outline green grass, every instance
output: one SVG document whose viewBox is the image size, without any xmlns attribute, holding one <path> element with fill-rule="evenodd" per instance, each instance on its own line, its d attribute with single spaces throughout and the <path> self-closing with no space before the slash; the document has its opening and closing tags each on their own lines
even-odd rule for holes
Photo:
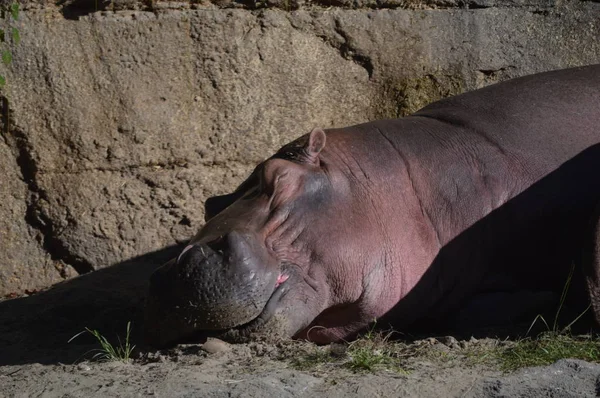
<svg viewBox="0 0 600 398">
<path fill-rule="evenodd" d="M 406 373 L 402 366 L 405 357 L 404 352 L 407 344 L 388 341 L 390 334 L 376 333 L 370 330 L 365 335 L 351 343 L 338 344 L 326 346 L 305 345 L 303 351 L 291 358 L 291 365 L 298 370 L 317 370 L 325 367 L 336 368 L 344 368 L 354 372 L 374 372 L 380 370 L 392 371 Z"/>
<path fill-rule="evenodd" d="M 505 371 L 512 371 L 524 367 L 549 365 L 560 359 L 569 358 L 581 359 L 592 362 L 600 362 L 600 339 L 593 336 L 573 336 L 563 333 L 546 332 L 534 338 L 528 338 L 517 341 L 512 345 L 498 351 L 493 354 L 499 362 L 500 368 Z"/>
<path fill-rule="evenodd" d="M 392 351 L 383 346 L 378 348 L 371 344 L 365 344 L 365 342 L 369 343 L 369 341 L 360 341 L 356 348 L 351 346 L 348 352 L 349 361 L 343 365 L 354 372 L 366 371 L 370 372 L 381 369 L 389 370 L 393 368 L 400 368 L 399 365 L 395 359 Z"/>
<path fill-rule="evenodd" d="M 92 330 L 86 327 L 85 330 L 75 335 L 68 341 L 69 343 L 84 333 L 90 333 L 97 340 L 101 347 L 102 348 L 96 349 L 91 352 L 96 352 L 92 359 L 102 361 L 120 361 L 126 363 L 130 361 L 135 345 L 131 345 L 130 338 L 131 326 L 131 322 L 127 322 L 126 332 L 124 344 L 117 335 L 118 345 L 111 344 L 106 337 L 96 330 Z"/>
</svg>

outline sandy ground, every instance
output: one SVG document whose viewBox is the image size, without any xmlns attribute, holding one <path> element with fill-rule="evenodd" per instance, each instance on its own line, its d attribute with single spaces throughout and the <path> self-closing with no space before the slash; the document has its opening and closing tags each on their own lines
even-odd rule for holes
<svg viewBox="0 0 600 398">
<path fill-rule="evenodd" d="M 409 371 L 353 372 L 335 364 L 313 370 L 298 371 L 286 360 L 272 358 L 282 354 L 282 348 L 260 351 L 256 345 L 238 345 L 217 353 L 206 353 L 197 346 L 190 345 L 158 355 L 152 359 L 142 358 L 128 364 L 117 362 L 102 363 L 83 361 L 76 364 L 55 364 L 51 365 L 33 364 L 4 366 L 0 368 L 0 397 L 276 397 L 531 397 L 597 397 L 600 366 L 577 360 L 562 360 L 551 366 L 524 369 L 511 375 L 503 375 L 498 371 L 483 367 L 460 366 L 457 362 L 443 366 L 425 362 L 415 362 Z"/>
<path fill-rule="evenodd" d="M 320 365 L 298 367 L 298 360 L 315 348 L 305 343 L 287 342 L 269 343 L 261 342 L 233 345 L 215 343 L 182 345 L 170 350 L 158 351 L 142 347 L 140 331 L 141 313 L 148 275 L 160 264 L 177 252 L 179 248 L 169 248 L 58 285 L 48 291 L 0 302 L 0 397 L 290 397 L 550 397 L 600 397 L 600 365 L 574 360 L 561 360 L 551 366 L 525 369 L 507 375 L 489 365 L 474 365 L 459 359 L 436 361 L 422 357 L 408 358 L 401 369 L 356 372 L 346 367 L 347 355 Z M 137 356 L 131 363 L 88 361 L 97 345 L 92 336 L 85 334 L 68 343 L 69 339 L 87 327 L 99 330 L 107 337 L 123 336 L 128 321 L 133 323 L 132 343 L 138 344 Z"/>
</svg>

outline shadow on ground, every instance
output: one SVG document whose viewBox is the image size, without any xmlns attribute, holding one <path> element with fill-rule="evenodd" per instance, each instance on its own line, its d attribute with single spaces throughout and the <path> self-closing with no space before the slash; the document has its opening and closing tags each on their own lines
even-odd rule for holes
<svg viewBox="0 0 600 398">
<path fill-rule="evenodd" d="M 93 337 L 86 333 L 69 343 L 69 339 L 86 328 L 98 330 L 111 341 L 116 341 L 116 336 L 124 337 L 127 323 L 132 322 L 132 343 L 137 344 L 141 343 L 142 331 L 142 313 L 149 275 L 158 267 L 181 251 L 182 246 L 172 246 L 57 284 L 48 290 L 35 295 L 0 302 L 0 365 L 12 365 L 34 363 L 50 364 L 65 363 L 72 363 L 85 357 L 86 352 L 98 346 Z"/>
</svg>

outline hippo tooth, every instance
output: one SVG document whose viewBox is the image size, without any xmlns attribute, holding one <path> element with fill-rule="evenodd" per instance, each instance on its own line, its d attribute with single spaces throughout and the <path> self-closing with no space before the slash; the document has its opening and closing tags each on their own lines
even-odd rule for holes
<svg viewBox="0 0 600 398">
<path fill-rule="evenodd" d="M 182 256 L 189 250 L 194 246 L 192 245 L 187 245 L 180 254 L 177 259 L 177 263 L 179 263 Z"/>
</svg>

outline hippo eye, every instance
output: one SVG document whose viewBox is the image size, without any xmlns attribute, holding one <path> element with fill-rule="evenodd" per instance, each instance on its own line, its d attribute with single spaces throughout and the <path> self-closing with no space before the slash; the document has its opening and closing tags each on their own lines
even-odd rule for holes
<svg viewBox="0 0 600 398">
<path fill-rule="evenodd" d="M 289 151 L 285 153 L 285 156 L 291 158 L 295 157 L 294 156 L 294 153 L 290 151 Z"/>
</svg>

